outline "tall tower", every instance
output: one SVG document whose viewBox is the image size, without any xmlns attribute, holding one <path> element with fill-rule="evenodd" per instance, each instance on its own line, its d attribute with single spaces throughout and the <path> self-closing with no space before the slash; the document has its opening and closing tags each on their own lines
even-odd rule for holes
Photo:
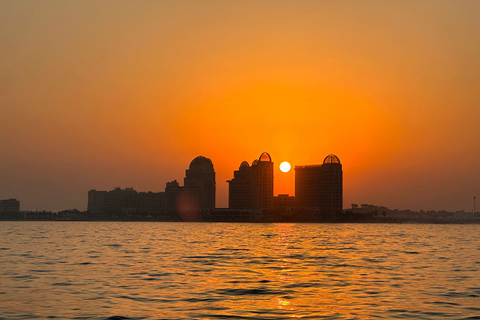
<svg viewBox="0 0 480 320">
<path fill-rule="evenodd" d="M 215 177 L 215 173 L 212 161 L 208 158 L 201 156 L 197 156 L 190 164 L 189 169 L 186 170 L 186 176 L 184 179 L 184 190 L 189 193 L 189 196 L 194 197 L 194 199 L 198 204 L 198 209 L 215 209 L 215 192 L 216 188 Z"/>
<path fill-rule="evenodd" d="M 323 183 L 321 184 L 322 188 L 321 193 L 321 202 L 320 206 L 326 211 L 324 212 L 332 214 L 342 211 L 343 207 L 343 175 L 342 166 L 338 157 L 330 153 L 324 160 L 322 167 L 322 179 Z"/>
<path fill-rule="evenodd" d="M 256 208 L 267 209 L 273 206 L 274 185 L 273 164 L 271 157 L 267 152 L 263 152 L 259 158 L 252 166 L 253 176 L 252 174 L 253 179 L 252 183 L 253 205 Z"/>
<path fill-rule="evenodd" d="M 317 165 L 295 166 L 295 195 L 300 206 L 313 207 L 317 207 L 321 213 L 328 214 L 333 214 L 343 209 L 343 175 L 342 166 L 338 157 L 330 153 L 324 160 L 322 165 Z"/>
<path fill-rule="evenodd" d="M 226 181 L 229 183 L 229 208 L 234 209 L 267 209 L 273 207 L 273 163 L 269 154 L 264 151 L 259 158 L 253 161 L 251 166 L 245 161 L 242 162 L 238 170 L 234 171 L 234 179 Z"/>
</svg>

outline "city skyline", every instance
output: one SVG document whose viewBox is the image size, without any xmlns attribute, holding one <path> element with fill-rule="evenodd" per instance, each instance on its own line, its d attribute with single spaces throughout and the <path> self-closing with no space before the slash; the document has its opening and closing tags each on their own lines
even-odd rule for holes
<svg viewBox="0 0 480 320">
<path fill-rule="evenodd" d="M 344 173 L 344 206 L 354 203 L 370 203 L 394 208 L 418 210 L 472 210 L 473 197 L 480 194 L 480 125 L 480 96 L 477 92 L 480 76 L 479 2 L 471 1 L 362 2 L 262 1 L 192 3 L 187 1 L 97 2 L 69 1 L 36 2 L 28 1 L 0 1 L 0 115 L 0 199 L 17 198 L 25 210 L 86 209 L 85 191 L 94 188 L 108 190 L 116 186 L 161 191 L 164 183 L 180 177 L 189 159 L 204 153 L 216 164 L 217 208 L 228 205 L 228 180 L 244 155 L 256 156 L 266 149 L 276 160 L 274 194 L 294 194 L 294 172 L 281 173 L 277 165 L 286 160 L 293 166 L 321 162 L 325 154 L 334 153 L 346 165 Z"/>
<path fill-rule="evenodd" d="M 184 185 L 180 185 L 177 180 L 166 182 L 164 191 L 156 192 L 151 191 L 143 192 L 130 187 L 124 189 L 117 187 L 109 191 L 92 189 L 88 191 L 88 205 L 87 210 L 90 218 L 156 219 L 170 221 L 213 221 L 217 220 L 248 221 L 254 218 L 263 221 L 278 220 L 315 220 L 339 218 L 342 214 L 343 184 L 342 166 L 338 157 L 332 154 L 325 157 L 322 164 L 299 166 L 295 166 L 295 189 L 297 196 L 285 194 L 274 195 L 274 162 L 269 153 L 263 152 L 258 159 L 254 159 L 251 165 L 246 161 L 242 161 L 238 170 L 234 170 L 232 179 L 228 180 L 229 188 L 228 208 L 217 208 L 215 204 L 216 192 L 216 185 L 214 164 L 210 158 L 199 156 L 193 159 L 185 172 Z"/>
</svg>

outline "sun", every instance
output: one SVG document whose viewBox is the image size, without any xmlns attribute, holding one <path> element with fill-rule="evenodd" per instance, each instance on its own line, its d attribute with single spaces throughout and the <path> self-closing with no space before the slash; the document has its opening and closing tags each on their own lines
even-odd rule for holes
<svg viewBox="0 0 480 320">
<path fill-rule="evenodd" d="M 291 168 L 291 167 L 290 163 L 286 162 L 282 162 L 280 165 L 280 170 L 283 172 L 289 172 Z"/>
</svg>

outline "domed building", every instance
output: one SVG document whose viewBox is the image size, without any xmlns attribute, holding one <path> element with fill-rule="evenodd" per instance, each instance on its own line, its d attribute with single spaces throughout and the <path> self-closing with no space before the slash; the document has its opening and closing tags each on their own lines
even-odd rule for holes
<svg viewBox="0 0 480 320">
<path fill-rule="evenodd" d="M 310 207 L 315 207 L 322 215 L 331 215 L 343 210 L 343 175 L 342 166 L 339 159 L 336 155 L 331 154 L 325 157 L 322 165 L 317 165 L 295 166 L 295 194 L 296 200 L 299 206 Z"/>
<path fill-rule="evenodd" d="M 196 170 L 209 171 L 213 171 L 213 165 L 212 160 L 203 156 L 198 156 L 192 160 L 189 166 L 189 170 Z"/>
<path fill-rule="evenodd" d="M 203 156 L 199 156 L 192 160 L 189 167 L 186 171 L 186 176 L 184 179 L 184 189 L 193 197 L 198 204 L 199 209 L 215 209 L 215 192 L 216 190 L 215 173 L 212 161 L 210 159 Z"/>
<path fill-rule="evenodd" d="M 227 181 L 229 184 L 229 209 L 265 209 L 273 207 L 273 163 L 271 157 L 268 153 L 264 152 L 260 156 L 259 158 L 254 160 L 251 166 L 245 161 L 242 162 L 238 170 L 234 171 L 234 178 Z"/>
<path fill-rule="evenodd" d="M 326 157 L 325 158 L 323 162 L 323 164 L 328 164 L 326 163 L 332 164 L 330 163 L 340 164 L 340 160 L 339 159 L 336 155 L 332 154 L 331 154 Z"/>
</svg>

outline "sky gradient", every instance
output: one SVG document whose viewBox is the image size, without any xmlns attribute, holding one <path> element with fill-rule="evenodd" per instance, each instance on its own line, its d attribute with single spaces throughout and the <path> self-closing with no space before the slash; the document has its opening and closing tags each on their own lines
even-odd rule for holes
<svg viewBox="0 0 480 320">
<path fill-rule="evenodd" d="M 329 153 L 337 154 L 344 166 L 344 205 L 367 203 L 402 209 L 473 210 L 473 196 L 480 196 L 480 35 L 480 1 L 91 1 L 10 1 L 0 0 L 0 199 L 18 198 L 22 210 L 86 209 L 88 189 L 110 190 L 116 187 L 132 187 L 139 191 L 163 191 L 166 182 L 175 179 L 182 182 L 190 161 L 199 155 L 211 158 L 217 175 L 217 207 L 228 207 L 228 181 L 243 160 L 252 161 L 265 151 L 270 153 L 275 163 L 275 193 L 294 193 L 294 170 L 283 174 L 277 166 L 285 160 L 294 165 L 320 164 Z"/>
</svg>

